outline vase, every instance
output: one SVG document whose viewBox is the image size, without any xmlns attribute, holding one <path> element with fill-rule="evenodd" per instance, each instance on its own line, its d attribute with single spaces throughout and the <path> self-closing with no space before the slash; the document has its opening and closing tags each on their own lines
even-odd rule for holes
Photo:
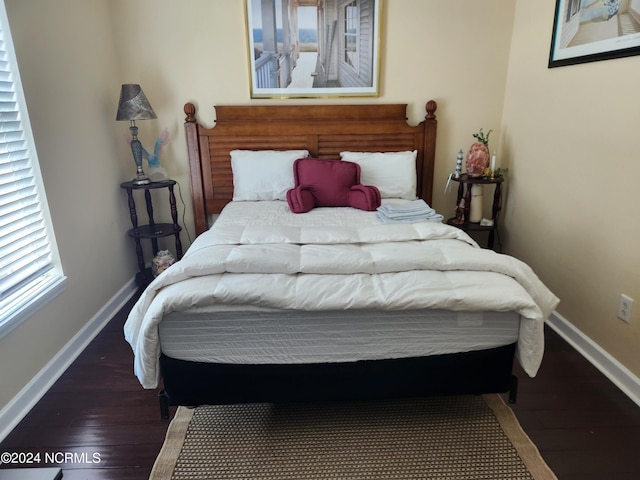
<svg viewBox="0 0 640 480">
<path fill-rule="evenodd" d="M 481 177 L 488 166 L 490 156 L 488 146 L 481 142 L 476 142 L 471 145 L 466 160 L 466 172 L 469 177 L 474 178 Z"/>
</svg>

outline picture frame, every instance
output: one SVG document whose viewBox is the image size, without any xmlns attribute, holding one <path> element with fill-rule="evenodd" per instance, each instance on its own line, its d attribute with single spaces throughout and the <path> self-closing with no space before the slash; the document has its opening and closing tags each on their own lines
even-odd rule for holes
<svg viewBox="0 0 640 480">
<path fill-rule="evenodd" d="M 640 29 L 633 26 L 640 23 L 640 3 L 636 0 L 556 0 L 556 5 L 548 68 L 640 55 Z"/>
<path fill-rule="evenodd" d="M 324 0 L 321 7 L 311 6 L 299 6 L 292 0 L 245 0 L 245 14 L 250 76 L 250 98 L 338 97 L 343 96 L 379 96 L 381 0 Z"/>
</svg>

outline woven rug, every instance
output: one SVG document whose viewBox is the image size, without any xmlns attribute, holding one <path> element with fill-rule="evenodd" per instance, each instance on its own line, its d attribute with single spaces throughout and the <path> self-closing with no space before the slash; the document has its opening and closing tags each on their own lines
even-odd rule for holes
<svg viewBox="0 0 640 480">
<path fill-rule="evenodd" d="M 556 478 L 519 425 L 512 411 L 498 395 L 440 397 L 387 401 L 284 405 L 256 404 L 204 406 L 193 409 L 179 407 L 168 429 L 166 440 L 156 461 L 150 479 L 155 480 L 185 480 L 208 479 L 242 480 L 297 479 L 474 479 L 527 479 L 544 480 Z"/>
</svg>

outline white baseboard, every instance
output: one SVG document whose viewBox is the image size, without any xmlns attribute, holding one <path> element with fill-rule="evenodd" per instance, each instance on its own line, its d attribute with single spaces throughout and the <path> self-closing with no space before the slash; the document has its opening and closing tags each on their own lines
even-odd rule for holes
<svg viewBox="0 0 640 480">
<path fill-rule="evenodd" d="M 546 323 L 579 352 L 629 397 L 633 401 L 640 406 L 640 379 L 601 347 L 597 344 L 558 313 L 554 312 Z"/>
<path fill-rule="evenodd" d="M 4 439 L 27 414 L 44 395 L 73 362 L 103 328 L 137 291 L 137 286 L 133 278 L 119 290 L 94 316 L 38 373 L 0 412 L 0 442 Z"/>
</svg>

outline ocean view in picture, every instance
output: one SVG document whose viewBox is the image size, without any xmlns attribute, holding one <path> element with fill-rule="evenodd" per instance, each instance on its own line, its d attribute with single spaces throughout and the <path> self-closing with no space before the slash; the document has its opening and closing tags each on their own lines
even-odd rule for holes
<svg viewBox="0 0 640 480">
<path fill-rule="evenodd" d="M 275 0 L 269 3 L 258 0 L 246 0 L 251 64 L 252 96 L 284 96 L 348 95 L 377 94 L 377 0 L 353 0 L 349 2 L 330 0 L 322 2 L 305 2 L 305 6 L 297 6 L 288 0 Z"/>
</svg>

